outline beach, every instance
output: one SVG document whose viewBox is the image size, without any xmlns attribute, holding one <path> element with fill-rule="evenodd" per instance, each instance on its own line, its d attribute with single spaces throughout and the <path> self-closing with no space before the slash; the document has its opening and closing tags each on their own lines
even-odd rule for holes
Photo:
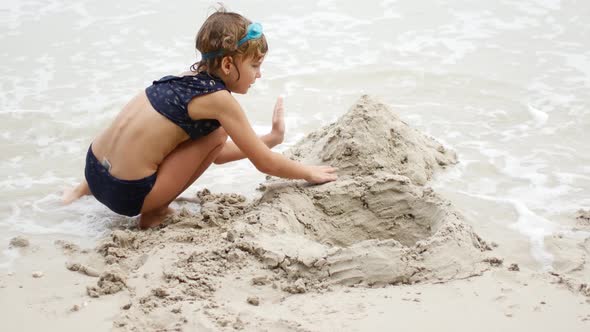
<svg viewBox="0 0 590 332">
<path fill-rule="evenodd" d="M 579 1 L 530 0 L 515 4 L 508 0 L 486 5 L 457 0 L 411 3 L 377 1 L 367 5 L 329 1 L 292 3 L 278 8 L 257 1 L 227 6 L 262 24 L 270 46 L 261 77 L 247 95 L 236 95 L 257 133 L 268 133 L 275 97 L 285 96 L 287 136 L 276 151 L 308 164 L 328 164 L 338 167 L 339 181 L 318 186 L 264 176 L 247 160 L 211 168 L 172 205 L 176 212 L 162 226 L 146 231 L 137 230 L 137 219 L 118 216 L 88 196 L 66 207 L 60 203 L 61 191 L 83 179 L 84 154 L 96 134 L 112 120 L 130 96 L 166 74 L 183 72 L 195 61 L 194 34 L 214 4 L 207 1 L 180 1 L 181 10 L 153 0 L 138 4 L 24 1 L 4 3 L 0 19 L 4 83 L 0 103 L 2 161 L 0 167 L 0 306 L 4 331 L 62 330 L 117 331 L 388 331 L 392 330 L 585 331 L 590 327 L 590 151 L 587 147 L 590 124 L 590 45 L 588 39 L 590 6 Z"/>
<path fill-rule="evenodd" d="M 12 238 L 10 245 L 24 252 L 22 262 L 32 258 L 38 270 L 22 269 L 3 278 L 1 286 L 9 295 L 3 299 L 19 299 L 13 317 L 25 306 L 33 314 L 52 318 L 47 322 L 12 321 L 12 329 L 67 329 L 83 320 L 97 330 L 145 331 L 150 330 L 291 330 L 295 331 L 352 330 L 386 330 L 393 326 L 423 330 L 445 327 L 468 331 L 475 325 L 483 330 L 539 328 L 585 330 L 589 321 L 590 289 L 587 284 L 590 238 L 566 239 L 561 234 L 545 240 L 555 260 L 553 270 L 537 271 L 515 253 L 510 243 L 486 241 L 485 236 L 496 239 L 498 234 L 479 235 L 454 206 L 426 185 L 435 173 L 459 163 L 454 152 L 405 124 L 388 106 L 369 96 L 363 96 L 335 123 L 309 134 L 285 153 L 291 158 L 310 163 L 324 161 L 339 168 L 339 181 L 314 187 L 302 182 L 268 178 L 259 188 L 262 193 L 253 202 L 236 193 L 215 194 L 204 188 L 190 202 L 201 206 L 198 213 L 183 208 L 155 229 L 140 231 L 133 225 L 115 227 L 95 248 L 83 248 L 65 239 L 55 241 L 51 262 L 39 262 L 45 248 L 36 247 L 33 240 L 22 237 Z M 590 230 L 589 212 L 581 210 L 575 218 L 577 232 L 586 236 Z"/>
</svg>

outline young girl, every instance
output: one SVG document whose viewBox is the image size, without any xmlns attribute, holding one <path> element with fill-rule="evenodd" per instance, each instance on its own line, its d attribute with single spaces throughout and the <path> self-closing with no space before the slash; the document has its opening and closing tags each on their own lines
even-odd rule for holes
<svg viewBox="0 0 590 332">
<path fill-rule="evenodd" d="M 165 76 L 134 97 L 123 109 L 110 126 L 91 143 L 86 156 L 85 181 L 64 193 L 63 200 L 66 204 L 82 196 L 91 194 L 114 212 L 128 216 L 140 215 L 139 227 L 144 229 L 158 225 L 170 211 L 169 204 L 194 182 L 212 163 L 221 164 L 245 158 L 249 159 L 259 171 L 282 178 L 301 179 L 318 184 L 336 180 L 335 169 L 329 166 L 308 166 L 288 159 L 270 149 L 283 141 L 284 130 L 282 98 L 277 100 L 273 116 L 273 126 L 270 134 L 257 137 L 239 104 L 231 93 L 245 94 L 261 74 L 260 69 L 268 48 L 261 24 L 251 22 L 242 16 L 222 9 L 207 18 L 196 37 L 196 48 L 201 54 L 201 60 L 193 65 L 190 71 L 178 76 Z M 233 141 L 226 142 L 228 135 Z"/>
</svg>

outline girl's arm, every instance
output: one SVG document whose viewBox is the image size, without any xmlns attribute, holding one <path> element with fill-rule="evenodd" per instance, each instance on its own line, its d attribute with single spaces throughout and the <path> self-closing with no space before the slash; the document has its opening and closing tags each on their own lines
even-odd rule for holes
<svg viewBox="0 0 590 332">
<path fill-rule="evenodd" d="M 243 159 L 247 157 L 238 147 L 233 141 L 228 141 L 224 146 L 217 157 L 214 161 L 215 164 L 222 164 Z M 279 144 L 283 142 L 278 140 L 277 140 L 273 134 L 270 133 L 265 135 L 259 136 L 259 139 L 270 149 Z"/>
<path fill-rule="evenodd" d="M 278 153 L 272 152 L 255 133 L 240 105 L 230 93 L 226 91 L 220 91 L 209 95 L 209 102 L 207 106 L 212 108 L 208 111 L 216 110 L 215 114 L 217 119 L 235 144 L 254 165 L 260 171 L 267 174 L 284 178 L 299 179 L 303 179 L 313 183 L 322 183 L 336 180 L 335 168 L 328 166 L 309 166 L 289 159 Z"/>
<path fill-rule="evenodd" d="M 275 146 L 281 144 L 284 139 L 285 130 L 283 101 L 282 97 L 279 97 L 274 108 L 272 120 L 272 128 L 270 133 L 259 137 L 266 146 L 271 149 Z M 224 146 L 222 150 L 214 161 L 215 164 L 222 164 L 246 158 L 246 156 L 237 146 L 233 141 L 229 141 Z"/>
</svg>

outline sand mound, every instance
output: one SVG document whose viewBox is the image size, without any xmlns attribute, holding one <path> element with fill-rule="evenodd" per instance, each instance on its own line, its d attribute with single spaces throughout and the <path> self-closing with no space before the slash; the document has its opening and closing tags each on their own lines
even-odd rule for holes
<svg viewBox="0 0 590 332">
<path fill-rule="evenodd" d="M 237 220 L 232 227 L 240 247 L 259 256 L 270 267 L 281 267 L 292 279 L 305 278 L 313 284 L 321 280 L 346 284 L 359 283 L 374 285 L 432 280 L 436 281 L 479 274 L 485 269 L 482 252 L 490 248 L 471 229 L 449 203 L 422 185 L 436 170 L 456 162 L 455 155 L 430 138 L 408 127 L 386 106 L 364 95 L 338 122 L 309 135 L 287 153 L 305 162 L 324 162 L 341 168 L 338 181 L 320 186 L 312 186 L 291 182 L 271 182 L 265 185 L 266 190 L 261 198 L 244 217 Z"/>
<path fill-rule="evenodd" d="M 441 144 L 410 127 L 404 122 L 387 106 L 365 95 L 359 99 L 353 107 L 335 123 L 312 133 L 308 135 L 288 151 L 287 155 L 308 164 L 329 164 L 339 168 L 339 175 L 370 175 L 381 170 L 387 173 L 403 175 L 410 179 L 413 184 L 422 185 L 431 179 L 434 171 L 457 162 L 455 153 L 444 148 Z"/>
</svg>

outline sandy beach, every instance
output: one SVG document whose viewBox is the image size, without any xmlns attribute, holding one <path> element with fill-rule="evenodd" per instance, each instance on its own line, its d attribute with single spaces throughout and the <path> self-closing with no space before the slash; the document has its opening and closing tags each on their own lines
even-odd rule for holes
<svg viewBox="0 0 590 332">
<path fill-rule="evenodd" d="M 5 331 L 71 330 L 106 331 L 385 331 L 402 330 L 423 331 L 444 330 L 463 331 L 589 331 L 590 319 L 590 211 L 581 209 L 562 222 L 564 229 L 544 239 L 546 249 L 553 257 L 552 269 L 543 268 L 531 253 L 529 243 L 502 226 L 467 219 L 451 202 L 428 185 L 432 179 L 462 163 L 453 150 L 406 124 L 390 107 L 370 96 L 362 96 L 334 123 L 308 134 L 285 153 L 288 157 L 308 163 L 330 164 L 339 168 L 339 181 L 318 186 L 272 178 L 260 185 L 258 197 L 252 200 L 235 193 L 219 193 L 202 190 L 186 204 L 200 206 L 199 212 L 182 208 L 157 228 L 141 232 L 128 223 L 115 224 L 97 246 L 87 247 L 66 237 L 53 243 L 44 242 L 41 235 L 16 237 L 4 244 L 20 254 L 12 272 L 0 274 L 0 309 L 3 313 L 2 326 Z"/>
</svg>

